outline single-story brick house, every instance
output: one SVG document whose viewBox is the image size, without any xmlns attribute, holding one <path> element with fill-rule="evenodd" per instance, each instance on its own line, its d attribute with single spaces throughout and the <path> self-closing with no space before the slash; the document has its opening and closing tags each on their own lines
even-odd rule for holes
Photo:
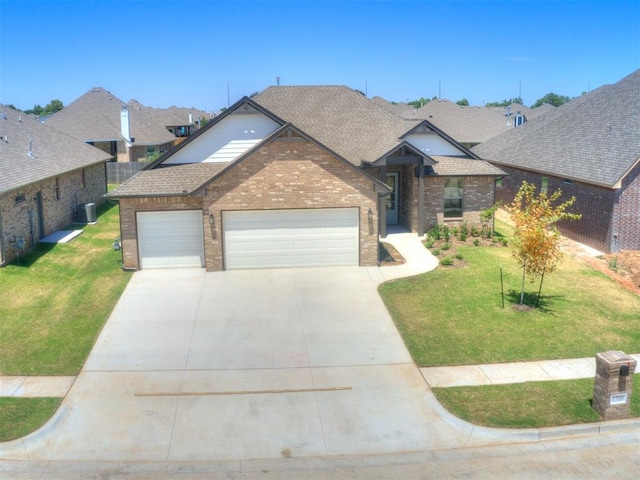
<svg viewBox="0 0 640 480">
<path fill-rule="evenodd" d="M 251 98 L 245 97 L 192 136 L 109 195 L 120 200 L 123 267 L 130 269 L 179 266 L 194 266 L 214 270 L 269 267 L 330 265 L 378 265 L 378 236 L 385 236 L 387 225 L 400 225 L 421 235 L 438 222 L 479 222 L 479 213 L 494 204 L 494 182 L 504 172 L 477 157 L 425 120 L 408 121 L 375 104 L 361 93 L 342 86 L 312 87 L 276 87 L 271 87 Z"/>
<path fill-rule="evenodd" d="M 10 108 L 0 105 L 0 266 L 4 266 L 31 248 L 42 238 L 66 226 L 75 221 L 79 205 L 89 203 L 103 203 L 106 190 L 105 162 L 111 159 L 110 155 L 39 122 L 28 116 Z"/>
<path fill-rule="evenodd" d="M 623 250 L 640 250 L 640 69 L 614 84 L 603 86 L 501 135 L 494 137 L 471 150 L 508 173 L 496 191 L 497 198 L 505 203 L 510 203 L 524 180 L 552 193 L 560 187 L 564 199 L 575 195 L 577 201 L 571 211 L 582 214 L 582 220 L 564 222 L 559 225 L 560 230 L 568 237 L 607 253 Z"/>
</svg>

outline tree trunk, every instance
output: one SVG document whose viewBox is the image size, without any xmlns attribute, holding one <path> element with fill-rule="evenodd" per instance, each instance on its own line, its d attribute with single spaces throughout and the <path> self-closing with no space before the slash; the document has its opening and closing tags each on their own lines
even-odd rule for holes
<svg viewBox="0 0 640 480">
<path fill-rule="evenodd" d="M 545 270 L 547 269 L 543 269 L 540 282 L 538 295 L 536 303 L 536 308 L 538 308 L 540 300 L 541 295 L 541 291 L 544 278 Z"/>
<path fill-rule="evenodd" d="M 523 271 L 521 288 L 520 303 L 520 305 L 523 305 L 524 303 L 525 282 L 526 272 L 526 266 L 527 265 L 523 266 Z"/>
</svg>

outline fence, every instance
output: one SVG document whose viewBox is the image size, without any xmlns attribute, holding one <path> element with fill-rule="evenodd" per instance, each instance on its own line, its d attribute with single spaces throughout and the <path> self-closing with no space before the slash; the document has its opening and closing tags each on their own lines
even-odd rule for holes
<svg viewBox="0 0 640 480">
<path fill-rule="evenodd" d="M 107 172 L 107 184 L 120 184 L 132 177 L 134 175 L 150 163 L 151 162 L 106 162 Z"/>
</svg>

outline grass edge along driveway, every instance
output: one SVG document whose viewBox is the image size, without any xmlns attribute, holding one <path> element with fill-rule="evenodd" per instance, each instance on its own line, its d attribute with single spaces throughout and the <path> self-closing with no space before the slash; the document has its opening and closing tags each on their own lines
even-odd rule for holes
<svg viewBox="0 0 640 480">
<path fill-rule="evenodd" d="M 39 375 L 78 375 L 106 321 L 132 275 L 122 270 L 121 253 L 113 249 L 114 239 L 120 236 L 118 206 L 108 202 L 98 208 L 98 223 L 93 225 L 71 225 L 69 229 L 83 229 L 83 234 L 66 244 L 38 244 L 34 251 L 0 270 L 0 282 L 5 292 L 12 292 L 0 304 L 0 369 L 0 375 L 34 376 Z M 54 414 L 60 403 L 58 399 L 0 398 L 0 441 L 18 438 L 38 428 Z"/>
</svg>

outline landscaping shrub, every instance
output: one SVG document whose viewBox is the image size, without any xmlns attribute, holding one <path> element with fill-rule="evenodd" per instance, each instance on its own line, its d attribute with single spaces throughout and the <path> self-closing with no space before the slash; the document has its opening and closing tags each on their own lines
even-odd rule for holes
<svg viewBox="0 0 640 480">
<path fill-rule="evenodd" d="M 452 266 L 454 263 L 454 258 L 450 256 L 446 256 L 440 260 L 440 264 L 444 266 Z"/>
</svg>

